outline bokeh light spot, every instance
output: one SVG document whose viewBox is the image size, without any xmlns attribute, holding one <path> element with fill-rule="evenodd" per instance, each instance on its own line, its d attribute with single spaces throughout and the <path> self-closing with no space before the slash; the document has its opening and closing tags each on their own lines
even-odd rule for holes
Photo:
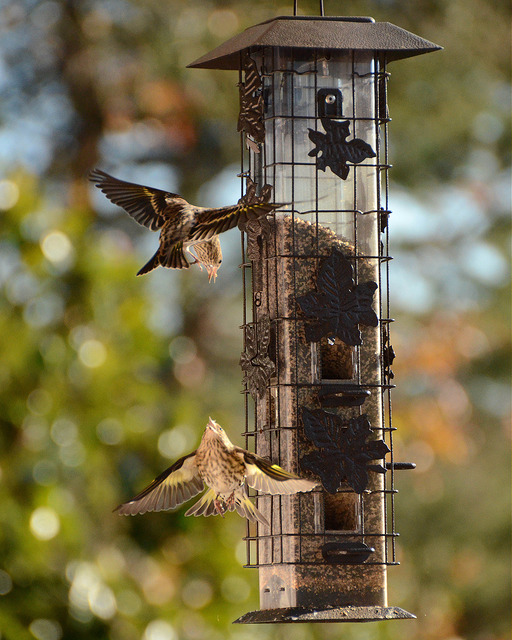
<svg viewBox="0 0 512 640">
<path fill-rule="evenodd" d="M 120 421 L 111 418 L 107 418 L 98 423 L 96 428 L 97 438 L 103 443 L 109 445 L 117 445 L 122 441 L 124 436 L 123 427 Z"/>
<path fill-rule="evenodd" d="M 206 367 L 204 362 L 200 357 L 195 357 L 193 360 L 186 364 L 176 364 L 173 370 L 175 377 L 182 386 L 189 388 L 197 388 L 203 383 L 206 375 Z"/>
<path fill-rule="evenodd" d="M 250 587 L 248 582 L 244 579 L 235 575 L 225 577 L 221 584 L 221 591 L 223 598 L 229 602 L 237 603 L 246 601 L 250 595 Z"/>
<path fill-rule="evenodd" d="M 161 619 L 156 619 L 149 623 L 146 628 L 143 636 L 143 640 L 177 640 L 177 635 L 171 624 Z"/>
<path fill-rule="evenodd" d="M 8 210 L 15 206 L 18 201 L 19 197 L 19 188 L 15 182 L 5 179 L 0 181 L 0 210 Z"/>
<path fill-rule="evenodd" d="M 194 431 L 187 425 L 180 425 L 162 432 L 158 440 L 158 449 L 161 454 L 162 455 L 170 459 L 175 459 L 185 454 L 193 445 Z"/>
<path fill-rule="evenodd" d="M 246 565 L 247 560 L 247 549 L 245 540 L 240 540 L 235 548 L 235 555 L 236 559 L 240 566 Z"/>
<path fill-rule="evenodd" d="M 125 424 L 130 430 L 136 433 L 143 433 L 153 428 L 154 422 L 158 419 L 156 413 L 149 407 L 142 405 L 135 405 L 126 410 L 126 419 Z"/>
<path fill-rule="evenodd" d="M 185 336 L 178 336 L 172 340 L 169 346 L 169 353 L 172 359 L 178 364 L 187 364 L 193 361 L 197 354 L 197 349 L 193 340 Z"/>
<path fill-rule="evenodd" d="M 59 533 L 60 527 L 60 521 L 58 515 L 53 509 L 46 507 L 37 507 L 32 513 L 30 519 L 30 528 L 32 533 L 37 539 L 46 541 L 52 539 Z"/>
<path fill-rule="evenodd" d="M 51 426 L 50 432 L 52 440 L 59 446 L 66 446 L 75 442 L 78 436 L 78 428 L 76 424 L 67 418 L 58 418 Z"/>
<path fill-rule="evenodd" d="M 42 29 L 48 29 L 57 22 L 62 12 L 62 9 L 58 2 L 51 0 L 47 0 L 40 3 L 33 8 L 30 13 L 30 19 L 33 24 Z"/>
<path fill-rule="evenodd" d="M 29 626 L 29 630 L 37 640 L 59 640 L 62 636 L 62 629 L 59 623 L 55 620 L 43 619 L 35 619 Z"/>
<path fill-rule="evenodd" d="M 37 462 L 34 466 L 32 472 L 33 477 L 36 483 L 43 486 L 50 486 L 56 482 L 57 478 L 57 469 L 55 464 L 50 460 L 44 460 L 44 459 Z"/>
<path fill-rule="evenodd" d="M 57 364 L 63 361 L 66 355 L 66 346 L 62 337 L 57 334 L 53 334 L 44 338 L 40 343 L 39 348 L 41 354 L 47 363 L 52 364 Z"/>
<path fill-rule="evenodd" d="M 86 621 L 90 619 L 89 612 L 96 616 L 105 620 L 111 619 L 117 613 L 117 603 L 114 593 L 102 580 L 98 568 L 90 562 L 70 562 L 66 568 L 66 576 L 71 582 L 71 587 L 69 593 L 72 614 L 76 619 Z"/>
<path fill-rule="evenodd" d="M 89 592 L 88 597 L 89 606 L 92 613 L 98 617 L 107 620 L 113 617 L 116 613 L 117 609 L 117 605 L 115 597 L 111 589 L 107 586 L 101 583 L 97 583 Z"/>
<path fill-rule="evenodd" d="M 59 456 L 64 465 L 70 467 L 76 467 L 82 465 L 86 458 L 86 451 L 84 446 L 80 442 L 76 441 L 61 447 L 59 452 Z"/>
<path fill-rule="evenodd" d="M 435 460 L 435 454 L 430 444 L 423 440 L 418 439 L 410 443 L 407 447 L 407 458 L 415 461 L 416 467 L 416 474 L 424 473 L 430 470 Z"/>
<path fill-rule="evenodd" d="M 82 30 L 87 37 L 96 40 L 108 36 L 112 26 L 112 20 L 106 10 L 96 9 L 97 10 L 90 11 L 84 18 L 82 22 Z"/>
<path fill-rule="evenodd" d="M 40 245 L 44 256 L 51 262 L 55 264 L 65 263 L 69 262 L 73 252 L 73 247 L 67 235 L 60 231 L 56 230 L 52 230 L 45 235 L 41 240 Z"/>
<path fill-rule="evenodd" d="M 30 412 L 36 415 L 45 415 L 51 409 L 52 405 L 52 398 L 48 391 L 44 389 L 35 389 L 28 395 L 27 400 L 27 406 Z"/>
<path fill-rule="evenodd" d="M 76 511 L 77 501 L 73 493 L 69 490 L 57 484 L 48 491 L 48 505 L 56 510 L 60 514 L 72 513 Z"/>
<path fill-rule="evenodd" d="M 5 276 L 5 289 L 7 298 L 12 304 L 17 305 L 24 304 L 26 303 L 37 294 L 40 285 L 38 280 L 33 275 L 22 270 L 11 273 L 6 269 L 7 272 Z M 19 269 L 18 264 L 14 268 Z M 0 250 L 4 251 L 3 246 Z"/>
<path fill-rule="evenodd" d="M 78 350 L 84 342 L 94 337 L 94 332 L 89 326 L 85 325 L 77 325 L 70 330 L 69 337 L 69 341 L 71 345 L 74 349 Z"/>
<path fill-rule="evenodd" d="M 192 580 L 185 585 L 182 591 L 182 599 L 185 605 L 192 609 L 198 610 L 203 608 L 212 601 L 213 591 L 211 585 L 204 580 L 196 579 L 197 580 Z"/>
<path fill-rule="evenodd" d="M 152 605 L 161 606 L 168 602 L 173 598 L 176 591 L 176 585 L 171 575 L 160 567 L 157 563 L 152 560 L 148 560 L 145 564 L 144 575 L 142 582 L 142 587 L 146 601 Z"/>
<path fill-rule="evenodd" d="M 119 612 L 128 616 L 134 616 L 138 614 L 142 607 L 142 603 L 141 599 L 135 591 L 131 589 L 125 589 L 117 594 L 117 604 Z"/>
<path fill-rule="evenodd" d="M 0 569 L 0 596 L 6 595 L 12 590 L 13 584 L 11 576 L 6 572 Z"/>
<path fill-rule="evenodd" d="M 208 19 L 208 28 L 212 34 L 220 38 L 228 37 L 236 31 L 239 25 L 239 21 L 237 15 L 232 11 L 228 9 L 215 9 L 210 15 Z"/>
<path fill-rule="evenodd" d="M 41 451 L 47 445 L 48 437 L 48 426 L 45 420 L 42 418 L 28 415 L 24 420 L 22 426 L 23 431 L 22 435 L 23 441 L 23 445 L 30 450 L 36 452 Z"/>
<path fill-rule="evenodd" d="M 496 115 L 487 111 L 482 111 L 475 116 L 471 124 L 472 132 L 475 139 L 485 144 L 492 144 L 499 140 L 500 136 L 504 133 L 504 124 Z"/>
<path fill-rule="evenodd" d="M 106 348 L 103 343 L 95 339 L 88 339 L 80 346 L 78 354 L 81 361 L 87 368 L 95 368 L 99 367 L 105 363 L 107 355 Z"/>
<path fill-rule="evenodd" d="M 30 325 L 34 327 L 44 327 L 54 322 L 62 316 L 64 309 L 64 303 L 60 295 L 53 293 L 47 293 L 47 294 L 39 296 L 28 301 L 23 314 L 24 320 Z"/>
</svg>

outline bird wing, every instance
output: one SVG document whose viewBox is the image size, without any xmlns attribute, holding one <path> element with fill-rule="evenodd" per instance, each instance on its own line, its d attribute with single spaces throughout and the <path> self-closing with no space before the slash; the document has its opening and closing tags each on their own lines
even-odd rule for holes
<svg viewBox="0 0 512 640">
<path fill-rule="evenodd" d="M 197 468 L 195 455 L 196 451 L 181 458 L 156 478 L 140 493 L 131 500 L 118 506 L 115 510 L 121 515 L 132 515 L 155 511 L 161 511 L 175 508 L 184 502 L 195 496 L 203 490 L 204 485 Z"/>
<path fill-rule="evenodd" d="M 140 224 L 155 232 L 162 227 L 167 217 L 165 211 L 174 198 L 182 198 L 176 194 L 145 186 L 120 180 L 96 168 L 89 174 L 89 178 L 107 197 L 113 203 L 121 207 Z"/>
<path fill-rule="evenodd" d="M 208 239 L 215 235 L 226 231 L 236 226 L 237 224 L 258 218 L 284 205 L 281 204 L 272 204 L 265 202 L 257 202 L 250 204 L 238 203 L 240 204 L 219 208 L 206 208 L 198 211 L 196 215 L 196 221 L 193 229 L 191 233 L 191 240 L 197 240 Z"/>
<path fill-rule="evenodd" d="M 246 476 L 245 480 L 247 485 L 259 491 L 273 495 L 280 494 L 291 494 L 299 492 L 307 492 L 312 490 L 318 483 L 307 479 L 301 478 L 284 470 L 278 464 L 273 464 L 257 455 L 242 449 L 238 450 L 243 453 L 246 470 Z"/>
</svg>

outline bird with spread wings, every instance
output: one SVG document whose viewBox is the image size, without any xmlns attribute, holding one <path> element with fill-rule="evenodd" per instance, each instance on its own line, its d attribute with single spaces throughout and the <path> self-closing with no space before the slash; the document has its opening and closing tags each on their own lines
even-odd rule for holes
<svg viewBox="0 0 512 640">
<path fill-rule="evenodd" d="M 268 203 L 270 193 L 265 193 L 249 202 L 243 198 L 235 205 L 216 208 L 194 206 L 179 195 L 154 188 L 120 180 L 96 168 L 90 173 L 89 178 L 106 196 L 110 201 L 124 209 L 135 221 L 153 231 L 160 231 L 159 246 L 152 258 L 138 271 L 137 275 L 145 274 L 160 266 L 177 269 L 186 269 L 193 263 L 203 264 L 207 268 L 209 280 L 214 279 L 219 265 L 219 256 L 220 244 L 216 236 L 236 226 L 262 217 L 283 205 Z M 207 265 L 190 252 L 190 248 L 198 245 L 201 254 L 214 252 L 214 263 Z M 192 263 L 186 260 L 186 252 L 194 259 Z"/>
<path fill-rule="evenodd" d="M 289 472 L 259 456 L 233 444 L 222 427 L 210 418 L 197 450 L 181 458 L 156 478 L 141 492 L 129 501 L 118 506 L 115 511 L 122 515 L 134 515 L 149 512 L 173 509 L 199 494 L 207 485 L 208 489 L 203 495 L 185 514 L 197 516 L 223 515 L 227 511 L 233 511 L 253 522 L 257 521 L 269 527 L 269 522 L 248 497 L 247 486 L 270 495 L 294 494 L 300 492 L 308 492 L 317 486 L 317 482 L 297 476 Z"/>
</svg>

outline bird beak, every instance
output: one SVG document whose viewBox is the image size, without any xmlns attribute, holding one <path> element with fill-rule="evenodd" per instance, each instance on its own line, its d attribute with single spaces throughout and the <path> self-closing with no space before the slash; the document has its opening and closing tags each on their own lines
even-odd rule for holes
<svg viewBox="0 0 512 640">
<path fill-rule="evenodd" d="M 214 420 L 210 417 L 209 416 L 209 421 L 207 424 L 207 428 L 215 431 L 216 424 Z"/>
<path fill-rule="evenodd" d="M 207 266 L 205 267 L 206 269 L 208 274 L 208 278 L 209 282 L 214 281 L 216 280 L 217 274 L 218 266 Z"/>
</svg>

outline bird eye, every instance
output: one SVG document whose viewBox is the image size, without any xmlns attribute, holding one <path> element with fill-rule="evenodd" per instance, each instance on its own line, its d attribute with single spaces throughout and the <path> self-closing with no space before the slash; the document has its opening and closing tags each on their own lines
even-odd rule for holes
<svg viewBox="0 0 512 640">
<path fill-rule="evenodd" d="M 336 96 L 332 94 L 328 94 L 325 98 L 325 102 L 328 104 L 333 104 L 336 100 Z"/>
</svg>

